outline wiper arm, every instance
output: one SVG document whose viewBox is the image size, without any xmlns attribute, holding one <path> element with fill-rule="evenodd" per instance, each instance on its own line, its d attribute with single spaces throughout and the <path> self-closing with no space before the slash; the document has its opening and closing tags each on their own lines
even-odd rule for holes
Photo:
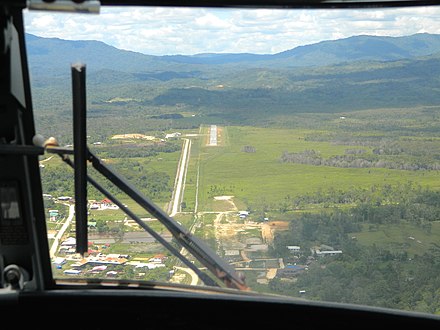
<svg viewBox="0 0 440 330">
<path fill-rule="evenodd" d="M 194 236 L 176 221 L 157 206 L 133 186 L 112 170 L 88 149 L 88 159 L 95 169 L 124 192 L 154 217 L 155 217 L 169 230 L 176 240 L 194 256 L 200 262 L 205 266 L 218 278 L 224 282 L 227 286 L 242 290 L 248 289 L 241 278 L 237 274 L 234 269 L 216 254 L 201 240 Z"/>
<path fill-rule="evenodd" d="M 203 265 L 228 287 L 243 290 L 249 290 L 242 278 L 238 276 L 234 269 L 216 254 L 201 240 L 192 234 L 166 213 L 161 208 L 157 206 L 127 181 L 109 167 L 99 158 L 95 155 L 87 148 L 87 159 L 97 171 L 125 193 L 166 227 L 181 246 L 185 248 Z M 175 255 L 186 265 L 194 271 L 206 285 L 216 285 L 214 281 L 205 274 L 157 233 L 146 224 L 123 204 L 91 177 L 87 174 L 87 180 L 102 193 L 111 200 L 142 227 Z M 74 164 L 66 155 L 73 154 L 73 150 L 64 148 L 52 147 L 47 147 L 46 150 L 51 153 L 59 154 L 64 161 L 74 168 Z"/>
<path fill-rule="evenodd" d="M 203 282 L 207 285 L 214 286 L 218 286 L 211 278 L 201 271 L 190 261 L 184 256 L 161 236 L 137 216 L 127 207 L 115 197 L 106 189 L 101 185 L 94 179 L 87 174 L 87 181 L 90 183 L 99 191 L 109 199 L 115 204 L 126 214 L 130 217 L 140 226 L 157 240 L 161 244 L 166 248 L 174 255 L 184 263 L 188 268 L 192 269 Z M 63 161 L 74 169 L 75 167 L 73 162 L 65 155 L 60 155 Z"/>
</svg>

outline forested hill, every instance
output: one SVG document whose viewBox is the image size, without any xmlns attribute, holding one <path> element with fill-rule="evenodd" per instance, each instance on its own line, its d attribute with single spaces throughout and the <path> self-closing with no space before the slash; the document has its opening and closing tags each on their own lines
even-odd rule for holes
<svg viewBox="0 0 440 330">
<path fill-rule="evenodd" d="M 232 67 L 236 66 L 252 68 L 276 68 L 322 66 L 357 61 L 385 61 L 407 59 L 419 56 L 431 55 L 440 52 L 440 36 L 427 33 L 401 37 L 357 36 L 343 39 L 327 41 L 309 45 L 297 47 L 277 54 L 200 54 L 189 56 L 178 55 L 166 56 L 154 56 L 118 49 L 98 41 L 72 41 L 53 38 L 42 38 L 30 34 L 26 35 L 30 64 L 33 71 L 37 73 L 54 74 L 65 72 L 70 63 L 81 61 L 85 63 L 93 70 L 109 69 L 126 73 L 173 72 L 203 71 L 211 69 L 210 66 L 223 66 Z"/>
<path fill-rule="evenodd" d="M 419 106 L 438 106 L 440 102 L 440 35 L 418 34 L 410 36 L 394 38 L 384 37 L 360 36 L 299 47 L 274 55 L 240 54 L 202 54 L 191 56 L 154 56 L 121 50 L 97 41 L 72 41 L 42 38 L 27 34 L 27 40 L 34 101 L 38 116 L 49 112 L 63 117 L 71 106 L 70 64 L 79 61 L 86 63 L 90 105 L 89 114 L 96 117 L 111 116 L 116 119 L 128 110 L 132 115 L 195 114 L 199 123 L 206 122 L 210 123 L 268 125 L 273 115 L 311 112 L 330 113 L 383 108 L 403 108 Z M 182 125 L 187 119 L 181 119 L 178 124 Z"/>
</svg>

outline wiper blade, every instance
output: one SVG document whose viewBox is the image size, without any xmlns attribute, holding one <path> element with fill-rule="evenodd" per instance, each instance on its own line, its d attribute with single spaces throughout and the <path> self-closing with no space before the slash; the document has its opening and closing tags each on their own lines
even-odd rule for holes
<svg viewBox="0 0 440 330">
<path fill-rule="evenodd" d="M 124 192 L 154 217 L 156 217 L 170 232 L 177 241 L 180 244 L 185 248 L 201 263 L 208 269 L 227 286 L 242 290 L 248 289 L 243 280 L 238 275 L 232 267 L 211 250 L 204 242 L 193 235 L 176 221 L 157 206 L 133 186 L 112 170 L 88 149 L 88 159 L 95 169 Z"/>
<path fill-rule="evenodd" d="M 194 271 L 201 280 L 206 284 L 211 286 L 215 286 L 217 285 L 211 278 L 201 271 L 184 256 L 170 244 L 160 235 L 152 229 L 128 208 L 101 185 L 98 182 L 88 175 L 87 176 L 87 180 L 99 191 L 109 199 L 146 231 L 151 235 L 174 255 L 178 258 L 187 266 Z M 74 163 L 67 157 L 62 157 L 65 162 L 75 169 Z"/>
<path fill-rule="evenodd" d="M 105 164 L 102 160 L 95 155 L 87 148 L 87 159 L 97 171 L 125 193 L 166 227 L 181 246 L 185 248 L 205 267 L 228 287 L 246 291 L 249 290 L 244 281 L 236 272 L 233 268 L 222 259 L 208 246 L 201 240 L 192 234 L 156 205 L 122 177 Z M 87 180 L 108 198 L 114 202 L 123 211 L 181 260 L 183 263 L 196 272 L 196 273 L 206 285 L 216 285 L 214 281 L 205 274 L 158 234 L 147 225 L 123 204 L 91 177 L 87 174 Z M 74 164 L 67 156 L 67 154 L 73 154 L 73 150 L 64 148 L 60 148 L 56 147 L 48 147 L 46 150 L 51 153 L 59 154 L 65 162 L 74 168 Z"/>
</svg>

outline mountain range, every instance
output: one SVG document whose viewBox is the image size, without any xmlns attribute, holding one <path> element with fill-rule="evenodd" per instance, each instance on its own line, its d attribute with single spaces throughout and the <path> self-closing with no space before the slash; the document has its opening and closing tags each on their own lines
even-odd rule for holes
<svg viewBox="0 0 440 330">
<path fill-rule="evenodd" d="M 198 54 L 189 56 L 179 55 L 153 56 L 125 50 L 118 49 L 99 41 L 74 41 L 55 38 L 44 38 L 26 33 L 26 39 L 30 66 L 36 74 L 57 74 L 67 71 L 71 63 L 80 62 L 86 63 L 90 70 L 96 71 L 105 69 L 129 73 L 155 73 L 157 80 L 180 77 L 180 74 L 170 75 L 157 74 L 163 72 L 187 72 L 184 78 L 188 76 L 188 72 L 210 71 L 213 67 L 234 68 L 290 68 L 325 66 L 358 61 L 393 61 L 440 53 L 440 35 L 423 33 L 400 37 L 386 37 L 362 35 L 337 40 L 325 41 L 314 44 L 298 47 L 275 54 L 251 54 L 247 53 L 225 54 Z"/>
<path fill-rule="evenodd" d="M 80 61 L 87 65 L 89 95 L 91 116 L 120 116 L 128 111 L 139 115 L 171 113 L 196 113 L 209 121 L 244 123 L 259 120 L 263 121 L 276 113 L 281 114 L 314 112 L 329 113 L 373 109 L 425 106 L 436 106 L 440 104 L 440 34 L 418 34 L 402 37 L 358 36 L 297 47 L 277 54 L 210 54 L 154 56 L 118 49 L 98 41 L 70 41 L 53 38 L 43 38 L 27 34 L 26 39 L 35 103 L 43 112 L 52 110 L 61 115 L 60 109 L 70 109 L 70 64 Z"/>
</svg>

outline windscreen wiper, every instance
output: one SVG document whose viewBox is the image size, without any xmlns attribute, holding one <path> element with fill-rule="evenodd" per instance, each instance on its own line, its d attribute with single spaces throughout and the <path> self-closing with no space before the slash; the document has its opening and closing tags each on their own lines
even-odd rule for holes
<svg viewBox="0 0 440 330">
<path fill-rule="evenodd" d="M 54 137 L 46 140 L 40 136 L 34 140 L 35 144 L 45 147 L 48 152 L 58 154 L 75 172 L 75 195 L 76 203 L 79 203 L 77 216 L 83 217 L 76 221 L 78 227 L 76 231 L 81 238 L 82 246 L 76 248 L 78 252 L 84 251 L 87 241 L 87 212 L 83 212 L 87 204 L 86 191 L 84 187 L 88 181 L 122 210 L 186 265 L 193 270 L 206 285 L 215 286 L 216 282 L 204 273 L 182 254 L 145 223 L 90 176 L 86 173 L 86 161 L 90 162 L 96 170 L 164 225 L 179 244 L 189 252 L 205 267 L 228 287 L 243 290 L 249 290 L 244 281 L 235 271 L 235 270 L 215 253 L 201 240 L 193 235 L 137 189 L 121 176 L 114 171 L 88 149 L 86 142 L 86 132 L 85 71 L 85 65 L 72 65 L 72 76 L 74 120 L 74 149 L 60 148 Z M 70 160 L 69 155 L 74 155 L 75 163 Z"/>
<path fill-rule="evenodd" d="M 249 290 L 241 277 L 236 273 L 234 269 L 216 254 L 201 240 L 193 235 L 176 221 L 169 216 L 122 177 L 111 169 L 87 148 L 87 159 L 97 171 L 130 197 L 153 216 L 157 218 L 170 232 L 179 244 L 186 249 L 203 265 L 209 270 L 228 287 L 243 290 Z M 87 181 L 93 185 L 99 191 L 112 201 L 138 224 L 187 266 L 195 272 L 206 285 L 216 286 L 215 282 L 198 268 L 194 264 L 137 216 L 127 207 L 103 187 L 94 179 L 87 174 Z M 46 152 L 57 154 L 70 166 L 75 170 L 75 164 L 67 155 L 73 154 L 75 150 L 64 148 L 60 148 L 55 145 L 46 145 Z"/>
<path fill-rule="evenodd" d="M 199 270 L 196 266 L 169 243 L 159 234 L 151 228 L 113 195 L 106 189 L 94 179 L 88 175 L 86 175 L 87 181 L 90 183 L 99 191 L 116 205 L 126 214 L 130 217 L 146 231 L 151 235 L 161 244 L 166 248 L 174 255 L 179 259 L 188 267 L 193 270 L 202 281 L 205 285 L 215 286 L 217 285 L 211 278 L 204 273 Z M 75 169 L 75 165 L 73 161 L 68 157 L 68 153 L 71 153 L 63 149 L 50 147 L 46 150 L 51 153 L 55 153 L 59 154 L 64 162 L 74 169 Z"/>
</svg>

